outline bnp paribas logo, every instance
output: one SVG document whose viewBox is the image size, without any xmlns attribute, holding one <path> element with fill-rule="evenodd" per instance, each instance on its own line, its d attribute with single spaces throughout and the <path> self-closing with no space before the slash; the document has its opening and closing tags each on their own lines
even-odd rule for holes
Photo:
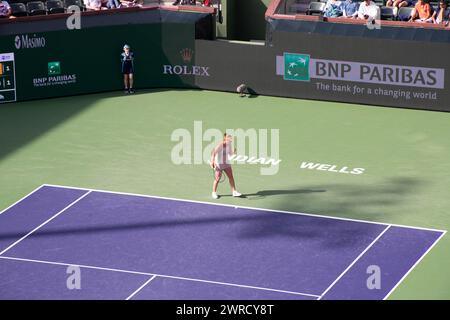
<svg viewBox="0 0 450 320">
<path fill-rule="evenodd" d="M 304 54 L 284 53 L 284 80 L 303 81 L 310 81 L 309 66 L 310 59 L 310 55 Z"/>
<path fill-rule="evenodd" d="M 51 76 L 56 75 L 60 75 L 61 73 L 61 68 L 59 60 L 58 62 L 48 62 L 48 75 Z"/>
</svg>

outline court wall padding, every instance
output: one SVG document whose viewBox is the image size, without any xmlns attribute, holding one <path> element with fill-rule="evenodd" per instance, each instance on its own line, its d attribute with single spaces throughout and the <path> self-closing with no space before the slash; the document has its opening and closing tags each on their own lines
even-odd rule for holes
<svg viewBox="0 0 450 320">
<path fill-rule="evenodd" d="M 450 52 L 450 43 L 410 40 L 400 40 L 339 34 L 303 32 L 275 31 L 270 34 L 270 41 L 263 46 L 236 42 L 196 40 L 196 60 L 198 64 L 210 66 L 210 76 L 206 78 L 196 78 L 196 85 L 201 88 L 214 90 L 235 91 L 238 85 L 244 83 L 256 94 L 308 99 L 333 101 L 371 105 L 443 111 L 450 111 L 450 90 L 447 79 L 450 74 L 450 60 L 445 57 L 445 52 Z M 291 63 L 298 63 L 291 68 Z"/>
<path fill-rule="evenodd" d="M 0 33 L 0 53 L 14 53 L 17 96 L 17 101 L 117 90 L 121 90 L 123 85 L 119 58 L 123 44 L 128 43 L 135 53 L 135 85 L 136 89 L 153 88 L 195 88 L 236 92 L 237 87 L 244 82 L 253 94 L 332 101 L 370 105 L 444 111 L 450 111 L 450 91 L 447 78 L 450 72 L 450 60 L 444 55 L 450 51 L 450 44 L 446 39 L 448 32 L 440 30 L 422 31 L 411 28 L 368 30 L 366 26 L 335 26 L 331 23 L 319 22 L 297 22 L 289 24 L 268 19 L 266 43 L 214 40 L 214 16 L 209 13 L 176 12 L 160 10 L 141 11 L 106 16 L 86 16 L 82 21 L 82 28 L 78 30 L 67 30 L 64 19 L 49 20 L 3 24 Z"/>
</svg>

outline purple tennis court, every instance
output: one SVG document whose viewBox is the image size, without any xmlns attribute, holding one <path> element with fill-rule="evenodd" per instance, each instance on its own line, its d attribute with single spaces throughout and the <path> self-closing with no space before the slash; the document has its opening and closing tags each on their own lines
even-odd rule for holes
<svg viewBox="0 0 450 320">
<path fill-rule="evenodd" d="M 445 231 L 393 225 L 305 214 L 211 204 L 192 201 L 57 186 L 43 185 L 0 214 L 0 299 L 218 299 L 222 300 L 231 299 L 385 299 L 443 235 Z M 79 267 L 81 288 L 70 290 L 67 285 L 69 267 Z M 380 270 L 380 286 L 374 289 L 368 283 L 374 266 Z"/>
</svg>

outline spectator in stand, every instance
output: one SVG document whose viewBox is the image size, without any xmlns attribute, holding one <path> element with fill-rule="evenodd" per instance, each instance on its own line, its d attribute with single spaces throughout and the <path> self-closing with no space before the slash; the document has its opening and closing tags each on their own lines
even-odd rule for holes
<svg viewBox="0 0 450 320">
<path fill-rule="evenodd" d="M 106 5 L 107 8 L 110 9 L 121 8 L 121 4 L 119 0 L 107 0 Z"/>
<path fill-rule="evenodd" d="M 174 6 L 177 5 L 181 4 L 182 5 L 196 5 L 196 0 L 176 0 L 173 4 Z"/>
<path fill-rule="evenodd" d="M 356 18 L 358 14 L 358 11 L 360 4 L 359 2 L 352 0 L 346 0 L 344 3 L 343 1 L 341 7 L 342 13 L 342 17 L 345 18 Z"/>
<path fill-rule="evenodd" d="M 442 24 L 446 26 L 448 26 L 450 21 L 450 10 L 448 7 L 448 3 L 444 0 L 440 0 L 439 4 L 439 8 L 433 13 L 432 18 L 433 23 L 438 24 Z"/>
<path fill-rule="evenodd" d="M 102 0 L 84 0 L 84 4 L 86 8 L 86 9 L 91 10 L 100 11 L 98 10 L 107 9 L 104 7 L 102 7 Z"/>
<path fill-rule="evenodd" d="M 414 0 L 387 0 L 386 5 L 388 7 L 393 7 L 393 12 L 394 16 L 397 16 L 398 14 L 398 10 L 402 7 L 406 7 L 411 6 L 414 4 Z"/>
<path fill-rule="evenodd" d="M 208 7 L 212 5 L 211 0 L 203 0 L 202 5 L 204 6 L 208 6 Z"/>
<path fill-rule="evenodd" d="M 334 0 L 328 0 L 325 6 L 324 11 L 324 17 L 338 17 L 342 15 L 341 2 L 342 1 Z"/>
<path fill-rule="evenodd" d="M 142 6 L 143 4 L 143 0 L 120 0 L 121 7 L 131 7 Z"/>
<path fill-rule="evenodd" d="M 411 14 L 411 17 L 409 21 L 425 23 L 430 23 L 433 21 L 431 17 L 432 17 L 432 9 L 430 5 L 427 1 L 423 0 L 418 0 Z"/>
<path fill-rule="evenodd" d="M 7 1 L 2 1 L 0 0 L 0 18 L 11 18 L 11 15 L 12 11 L 10 6 Z"/>
<path fill-rule="evenodd" d="M 358 19 L 369 20 L 369 19 L 374 20 L 379 20 L 381 15 L 380 8 L 373 1 L 369 0 L 363 0 L 365 1 L 360 4 L 358 11 Z"/>
</svg>

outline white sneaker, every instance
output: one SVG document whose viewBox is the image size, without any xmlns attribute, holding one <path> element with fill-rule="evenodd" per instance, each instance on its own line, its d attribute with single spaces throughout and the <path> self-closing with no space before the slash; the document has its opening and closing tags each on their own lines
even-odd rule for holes
<svg viewBox="0 0 450 320">
<path fill-rule="evenodd" d="M 219 197 L 217 193 L 218 192 L 212 192 L 212 198 L 214 199 L 218 199 Z"/>
<path fill-rule="evenodd" d="M 233 196 L 234 197 L 241 197 L 242 195 L 242 194 L 238 192 L 235 190 L 235 192 L 234 190 L 232 194 Z"/>
</svg>

